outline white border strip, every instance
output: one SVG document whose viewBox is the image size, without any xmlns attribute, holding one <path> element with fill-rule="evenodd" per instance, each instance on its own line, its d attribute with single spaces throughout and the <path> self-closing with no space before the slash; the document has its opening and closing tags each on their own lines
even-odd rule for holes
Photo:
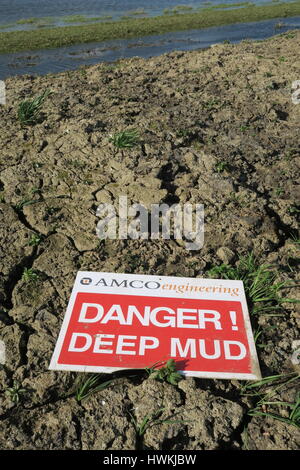
<svg viewBox="0 0 300 470">
<path fill-rule="evenodd" d="M 187 377 L 208 378 L 225 379 L 232 380 L 236 379 L 243 380 L 258 380 L 258 378 L 255 374 L 249 373 L 238 373 L 206 371 L 201 372 L 197 371 L 183 371 L 177 370 L 180 374 Z M 145 370 L 144 368 L 121 368 L 94 366 L 72 365 L 59 364 L 58 367 L 53 367 L 52 370 L 76 371 L 80 372 L 95 373 L 111 373 L 120 371 L 124 371 Z M 152 365 L 150 363 L 149 367 Z"/>
</svg>

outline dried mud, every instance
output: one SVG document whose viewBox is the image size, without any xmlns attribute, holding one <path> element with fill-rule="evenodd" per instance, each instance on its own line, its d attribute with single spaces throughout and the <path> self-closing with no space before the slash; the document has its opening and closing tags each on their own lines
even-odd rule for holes
<svg viewBox="0 0 300 470">
<path fill-rule="evenodd" d="M 203 51 L 177 52 L 146 60 L 137 58 L 44 77 L 25 76 L 6 80 L 7 105 L 0 107 L 1 132 L 0 141 L 0 238 L 0 336 L 6 347 L 6 360 L 0 371 L 0 449 L 9 449 L 296 449 L 300 440 L 298 428 L 269 417 L 247 415 L 254 402 L 240 393 L 240 384 L 235 381 L 185 379 L 177 387 L 147 379 L 143 375 L 119 377 L 106 389 L 79 403 L 74 398 L 76 373 L 47 371 L 77 269 L 88 270 L 203 277 L 209 268 L 222 262 L 235 264 L 239 256 L 252 252 L 264 263 L 271 263 L 278 271 L 280 279 L 298 280 L 299 246 L 296 242 L 299 219 L 299 136 L 300 106 L 291 102 L 291 82 L 300 79 L 300 32 L 294 32 L 262 42 L 243 42 L 237 45 L 220 44 Z M 164 202 L 203 203 L 205 208 L 205 244 L 198 252 L 187 251 L 180 241 L 145 240 L 101 241 L 96 237 L 96 210 L 99 202 L 113 202 L 126 193 L 132 202 L 148 204 Z M 282 317 L 262 315 L 252 318 L 253 329 L 261 328 L 259 358 L 263 376 L 292 372 L 292 341 L 299 339 L 300 315 L 296 304 L 286 303 Z M 48 88 L 54 93 L 45 101 L 39 123 L 23 129 L 17 119 L 17 106 L 23 99 L 37 95 Z M 134 150 L 117 151 L 109 141 L 110 135 L 128 128 L 138 128 L 142 141 Z M 134 423 L 163 408 L 162 418 L 147 429 L 143 437 L 137 436 Z M 16 379 L 25 391 L 16 405 L 6 392 Z M 284 401 L 293 401 L 299 385 L 294 385 L 278 398 Z M 38 275 L 36 282 L 26 282 L 22 277 L 25 268 L 32 268 Z M 289 297 L 300 297 L 294 286 L 287 293 Z M 35 246 L 30 240 L 37 234 L 41 240 Z"/>
</svg>

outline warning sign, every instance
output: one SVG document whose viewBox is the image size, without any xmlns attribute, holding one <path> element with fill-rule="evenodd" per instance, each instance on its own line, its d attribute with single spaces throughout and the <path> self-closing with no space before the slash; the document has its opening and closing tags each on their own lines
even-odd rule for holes
<svg viewBox="0 0 300 470">
<path fill-rule="evenodd" d="M 50 369 L 95 372 L 111 372 L 123 369 L 142 369 L 158 362 L 174 359 L 177 369 L 187 376 L 236 379 L 261 379 L 255 346 L 242 281 L 106 273 L 78 272 L 62 327 L 50 365 Z"/>
</svg>

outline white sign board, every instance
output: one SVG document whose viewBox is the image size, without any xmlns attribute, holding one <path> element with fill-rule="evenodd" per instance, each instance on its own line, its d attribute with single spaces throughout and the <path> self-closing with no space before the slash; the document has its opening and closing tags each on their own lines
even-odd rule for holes
<svg viewBox="0 0 300 470">
<path fill-rule="evenodd" d="M 94 372 L 111 372 L 124 369 L 135 369 L 148 367 L 158 362 L 174 359 L 178 370 L 184 375 L 189 376 L 228 379 L 260 379 L 261 377 L 242 281 L 191 278 L 93 272 L 78 272 L 60 333 L 49 369 Z"/>
</svg>

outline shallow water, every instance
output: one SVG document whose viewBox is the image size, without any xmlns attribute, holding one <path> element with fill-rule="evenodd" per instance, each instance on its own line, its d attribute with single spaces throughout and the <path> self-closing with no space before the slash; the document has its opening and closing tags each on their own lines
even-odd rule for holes
<svg viewBox="0 0 300 470">
<path fill-rule="evenodd" d="M 56 49 L 9 54 L 0 55 L 0 80 L 12 75 L 29 74 L 42 75 L 76 69 L 81 66 L 90 65 L 105 61 L 111 62 L 124 58 L 128 58 L 137 56 L 147 58 L 176 50 L 185 51 L 208 47 L 213 44 L 227 40 L 233 43 L 246 39 L 260 40 L 294 29 L 300 29 L 300 16 L 291 18 L 280 18 L 253 23 L 245 23 L 221 26 L 204 29 L 170 33 L 127 40 L 115 40 L 98 43 L 91 43 L 83 45 L 77 45 Z"/>
<path fill-rule="evenodd" d="M 179 5 L 183 5 L 191 7 L 194 9 L 201 8 L 205 8 L 221 4 L 229 4 L 250 1 L 257 5 L 271 3 L 272 0 L 163 0 L 73 0 L 0 0 L 0 31 L 21 30 L 34 29 L 38 27 L 45 27 L 49 26 L 48 20 L 51 26 L 60 26 L 68 24 L 80 24 L 73 21 L 70 23 L 64 21 L 65 17 L 75 15 L 82 15 L 88 17 L 96 17 L 109 16 L 114 20 L 127 15 L 134 17 L 141 16 L 134 14 L 139 10 L 144 10 L 145 16 L 155 16 L 163 14 L 165 9 L 171 9 Z M 15 24 L 19 19 L 40 18 L 41 22 L 35 22 L 28 24 Z M 181 10 L 182 13 L 188 13 L 194 10 Z M 293 0 L 279 0 L 282 2 L 289 2 Z"/>
</svg>

